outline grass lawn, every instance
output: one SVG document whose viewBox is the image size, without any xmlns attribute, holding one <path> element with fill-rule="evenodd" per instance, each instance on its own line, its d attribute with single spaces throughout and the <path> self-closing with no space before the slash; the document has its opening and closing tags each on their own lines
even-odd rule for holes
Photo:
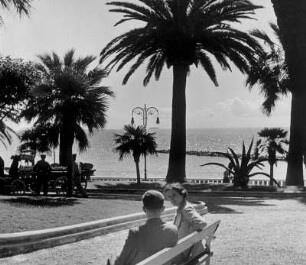
<svg viewBox="0 0 306 265">
<path fill-rule="evenodd" d="M 9 196 L 0 196 L 0 207 L 1 211 L 0 228 L 0 233 L 8 233 L 32 230 L 36 230 L 63 226 L 75 224 L 97 220 L 112 217 L 129 214 L 141 211 L 141 202 L 137 200 L 107 199 L 95 198 L 90 199 L 76 198 L 44 197 L 22 196 L 23 197 Z"/>
</svg>

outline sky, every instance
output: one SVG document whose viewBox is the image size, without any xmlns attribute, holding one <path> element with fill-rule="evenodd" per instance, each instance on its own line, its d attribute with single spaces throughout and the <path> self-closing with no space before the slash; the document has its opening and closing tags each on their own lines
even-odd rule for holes
<svg viewBox="0 0 306 265">
<path fill-rule="evenodd" d="M 108 42 L 123 32 L 138 26 L 134 23 L 127 23 L 121 26 L 113 27 L 121 16 L 110 12 L 105 0 L 34 0 L 30 17 L 21 17 L 13 11 L 1 13 L 4 19 L 4 23 L 0 28 L 0 54 L 4 56 L 9 55 L 14 58 L 37 61 L 37 55 L 54 52 L 62 56 L 69 50 L 74 48 L 77 56 L 93 55 L 99 57 L 99 53 Z M 260 109 L 263 98 L 256 87 L 250 91 L 245 85 L 245 77 L 234 68 L 232 72 L 224 72 L 216 65 L 219 86 L 215 87 L 203 70 L 192 67 L 187 82 L 187 128 L 228 127 L 289 127 L 290 115 L 290 97 L 283 98 L 278 104 L 270 117 L 265 116 Z M 125 68 L 119 72 L 112 72 L 110 76 L 103 80 L 103 85 L 108 86 L 115 92 L 116 97 L 109 102 L 107 129 L 119 129 L 130 122 L 132 109 L 136 107 L 151 106 L 158 108 L 160 121 L 159 128 L 171 128 L 172 73 L 171 69 L 164 69 L 158 82 L 153 77 L 150 84 L 144 87 L 142 82 L 144 77 L 145 66 L 134 73 L 127 85 L 122 85 L 123 76 L 129 70 Z M 255 3 L 266 7 L 256 13 L 257 20 L 248 20 L 242 25 L 242 29 L 258 28 L 269 32 L 268 22 L 277 22 L 270 0 L 252 0 Z M 155 127 L 156 116 L 152 115 L 148 119 L 148 127 Z M 142 117 L 135 115 L 136 124 L 142 125 Z M 25 125 L 20 123 L 19 128 Z"/>
</svg>

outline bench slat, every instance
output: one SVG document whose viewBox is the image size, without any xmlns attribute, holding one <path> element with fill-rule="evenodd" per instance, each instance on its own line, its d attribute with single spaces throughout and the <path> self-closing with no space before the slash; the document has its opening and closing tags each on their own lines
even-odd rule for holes
<svg viewBox="0 0 306 265">
<path fill-rule="evenodd" d="M 199 232 L 196 231 L 185 237 L 180 240 L 179 241 L 177 245 L 171 248 L 166 248 L 158 252 L 137 264 L 138 265 L 161 265 L 166 263 L 170 261 L 178 255 L 186 250 L 191 247 L 198 242 L 208 237 L 208 239 L 209 243 L 218 227 L 221 221 L 219 220 L 208 226 Z"/>
</svg>

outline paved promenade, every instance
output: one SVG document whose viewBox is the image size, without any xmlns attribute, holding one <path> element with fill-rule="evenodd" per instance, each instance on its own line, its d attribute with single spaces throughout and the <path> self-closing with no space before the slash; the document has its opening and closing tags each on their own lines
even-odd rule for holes
<svg viewBox="0 0 306 265">
<path fill-rule="evenodd" d="M 124 241 L 127 235 L 127 230 L 111 234 L 80 241 L 75 243 L 55 247 L 41 250 L 26 254 L 19 255 L 7 258 L 0 259 L 0 264 L 3 265 L 48 265 L 83 265 L 87 264 L 94 265 L 105 265 L 108 257 L 114 257 L 121 249 L 124 243 Z"/>
<path fill-rule="evenodd" d="M 212 265 L 251 265 L 255 264 L 268 265 L 306 265 L 306 197 L 300 197 L 288 199 L 280 198 L 246 198 L 224 197 L 220 198 L 216 197 L 198 197 L 198 199 L 206 202 L 211 213 L 206 216 L 209 222 L 219 219 L 222 221 L 220 227 L 216 234 L 217 238 L 212 242 L 212 249 L 214 253 Z M 0 265 L 84 265 L 88 264 L 95 265 L 105 265 L 107 257 L 114 256 L 120 252 L 128 231 L 122 231 L 116 233 L 90 239 L 71 244 L 48 249 L 40 250 L 32 253 L 6 258 L 0 259 Z"/>
</svg>

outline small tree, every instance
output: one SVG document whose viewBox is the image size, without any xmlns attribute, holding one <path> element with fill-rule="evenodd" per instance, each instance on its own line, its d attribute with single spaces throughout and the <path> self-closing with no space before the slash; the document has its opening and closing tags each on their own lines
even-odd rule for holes
<svg viewBox="0 0 306 265">
<path fill-rule="evenodd" d="M 114 151 L 119 153 L 119 160 L 123 160 L 124 156 L 132 154 L 136 167 L 137 180 L 137 184 L 140 184 L 140 175 L 139 166 L 140 156 L 143 155 L 153 154 L 158 155 L 156 150 L 157 146 L 155 139 L 155 133 L 150 133 L 146 132 L 146 129 L 142 126 L 133 127 L 132 125 L 124 125 L 124 131 L 125 131 L 122 135 L 118 134 L 114 134 L 114 140 L 116 145 Z"/>
<path fill-rule="evenodd" d="M 289 142 L 286 137 L 287 137 L 287 131 L 284 130 L 280 128 L 265 128 L 259 132 L 258 133 L 260 139 L 257 141 L 255 154 L 256 153 L 258 157 L 260 154 L 266 156 L 270 167 L 270 186 L 274 185 L 272 180 L 274 176 L 274 165 L 277 165 L 277 159 L 278 161 L 277 154 L 278 154 L 282 155 L 287 154 L 286 147 L 288 146 Z"/>
<path fill-rule="evenodd" d="M 233 182 L 235 187 L 240 187 L 244 188 L 248 186 L 249 178 L 258 175 L 264 175 L 268 177 L 279 186 L 279 185 L 269 174 L 262 172 L 256 172 L 250 173 L 255 167 L 260 169 L 263 167 L 263 163 L 264 159 L 252 159 L 251 151 L 253 144 L 253 139 L 247 151 L 243 142 L 242 148 L 242 152 L 241 157 L 236 153 L 235 153 L 233 149 L 229 148 L 227 153 L 218 152 L 219 155 L 229 159 L 229 164 L 226 166 L 220 163 L 210 162 L 212 163 L 206 163 L 200 166 L 214 165 L 222 167 L 228 171 L 229 173 L 233 175 Z"/>
<path fill-rule="evenodd" d="M 29 100 L 30 96 L 29 90 L 37 84 L 38 84 L 41 78 L 41 75 L 34 64 L 30 62 L 25 62 L 20 59 L 13 59 L 9 57 L 0 57 L 0 141 L 6 147 L 6 141 L 9 145 L 12 139 L 11 134 L 15 133 L 10 127 L 6 125 L 6 122 L 9 121 L 16 123 L 20 121 L 21 116 L 21 112 L 26 108 L 26 105 Z"/>
<path fill-rule="evenodd" d="M 49 123 L 42 125 L 36 125 L 31 129 L 26 130 L 21 133 L 20 135 L 20 139 L 21 143 L 19 147 L 20 152 L 21 151 L 28 150 L 32 150 L 36 152 L 45 152 L 50 153 L 52 148 L 54 148 L 58 146 L 58 128 Z"/>
</svg>

